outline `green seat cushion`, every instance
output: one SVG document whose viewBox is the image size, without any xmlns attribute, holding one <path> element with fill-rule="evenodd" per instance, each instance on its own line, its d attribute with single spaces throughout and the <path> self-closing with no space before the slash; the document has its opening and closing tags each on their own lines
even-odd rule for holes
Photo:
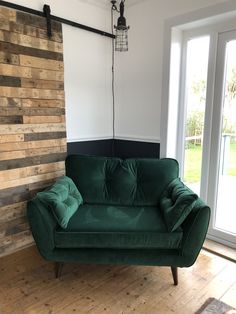
<svg viewBox="0 0 236 314">
<path fill-rule="evenodd" d="M 66 174 L 72 179 L 83 196 L 84 202 L 95 205 L 100 204 L 114 205 L 131 206 L 157 206 L 161 194 L 167 185 L 174 179 L 178 177 L 178 164 L 176 160 L 170 159 L 128 159 L 124 160 L 117 158 L 96 157 L 76 155 L 69 155 L 66 160 Z"/>
<path fill-rule="evenodd" d="M 160 207 L 164 217 L 165 222 L 169 231 L 171 232 L 176 230 L 183 222 L 189 214 L 193 208 L 198 198 L 199 197 L 183 184 L 179 178 L 177 178 L 170 183 L 160 198 Z"/>
<path fill-rule="evenodd" d="M 180 227 L 173 233 L 168 232 L 160 211 L 157 207 L 135 207 L 100 205 L 89 205 L 87 204 L 80 207 L 80 208 L 71 219 L 66 230 L 59 227 L 55 230 L 55 246 L 58 248 L 124 248 L 122 249 L 143 248 L 176 249 L 180 246 L 183 233 Z"/>
<path fill-rule="evenodd" d="M 50 208 L 56 219 L 58 223 L 62 228 L 66 228 L 68 223 L 70 219 L 74 214 L 78 208 L 83 202 L 82 196 L 73 182 L 69 177 L 63 176 L 56 181 L 50 188 L 42 192 L 37 193 L 38 198 L 48 207 Z"/>
</svg>

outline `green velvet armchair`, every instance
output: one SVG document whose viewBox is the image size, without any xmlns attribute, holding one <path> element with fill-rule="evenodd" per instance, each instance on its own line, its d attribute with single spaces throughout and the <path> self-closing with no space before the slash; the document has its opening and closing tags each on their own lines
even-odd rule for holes
<svg viewBox="0 0 236 314">
<path fill-rule="evenodd" d="M 202 247 L 208 227 L 210 215 L 210 209 L 199 197 L 183 184 L 179 178 L 179 169 L 177 161 L 172 159 L 132 159 L 122 160 L 118 158 L 95 157 L 72 155 L 66 158 L 66 176 L 59 179 L 51 188 L 39 193 L 35 198 L 28 202 L 27 214 L 35 242 L 41 255 L 47 260 L 56 262 L 56 276 L 60 275 L 62 263 L 70 262 L 87 263 L 148 265 L 167 266 L 171 267 L 175 286 L 178 282 L 177 273 L 177 267 L 189 267 L 194 263 Z"/>
</svg>

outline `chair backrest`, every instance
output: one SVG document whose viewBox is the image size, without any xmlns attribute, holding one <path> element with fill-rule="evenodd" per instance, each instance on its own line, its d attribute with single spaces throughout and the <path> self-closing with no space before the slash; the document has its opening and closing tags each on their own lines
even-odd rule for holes
<svg viewBox="0 0 236 314">
<path fill-rule="evenodd" d="M 79 190 L 85 203 L 96 204 L 104 204 L 133 206 L 154 206 L 158 204 L 160 195 L 166 186 L 174 179 L 178 177 L 179 173 L 179 167 L 177 161 L 173 159 L 129 159 L 123 160 L 118 158 L 96 157 L 77 155 L 69 155 L 66 160 L 66 175 L 72 179 Z"/>
</svg>

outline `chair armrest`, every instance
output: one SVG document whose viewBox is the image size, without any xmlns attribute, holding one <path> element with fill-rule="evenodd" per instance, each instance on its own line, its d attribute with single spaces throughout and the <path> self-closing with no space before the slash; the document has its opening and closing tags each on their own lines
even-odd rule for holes
<svg viewBox="0 0 236 314">
<path fill-rule="evenodd" d="M 181 226 L 184 233 L 182 243 L 182 255 L 185 267 L 191 266 L 195 261 L 201 249 L 205 239 L 208 228 L 210 217 L 210 208 L 199 198 L 191 212 Z"/>
<path fill-rule="evenodd" d="M 48 260 L 53 260 L 53 251 L 55 247 L 54 240 L 54 233 L 57 223 L 53 216 L 49 211 L 47 207 L 36 197 L 34 199 L 28 202 L 27 207 L 27 215 L 33 236 L 39 251 L 44 258 Z"/>
</svg>

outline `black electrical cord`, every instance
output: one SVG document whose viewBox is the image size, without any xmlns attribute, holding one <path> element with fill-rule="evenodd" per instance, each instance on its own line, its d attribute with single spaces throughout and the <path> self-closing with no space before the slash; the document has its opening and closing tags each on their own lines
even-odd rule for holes
<svg viewBox="0 0 236 314">
<path fill-rule="evenodd" d="M 113 37 L 112 39 L 112 157 L 115 157 L 115 68 L 114 70 L 115 64 L 115 42 Z M 113 36 L 114 34 L 114 24 L 113 26 L 114 20 L 114 10 L 115 9 L 111 8 L 111 31 Z"/>
</svg>

